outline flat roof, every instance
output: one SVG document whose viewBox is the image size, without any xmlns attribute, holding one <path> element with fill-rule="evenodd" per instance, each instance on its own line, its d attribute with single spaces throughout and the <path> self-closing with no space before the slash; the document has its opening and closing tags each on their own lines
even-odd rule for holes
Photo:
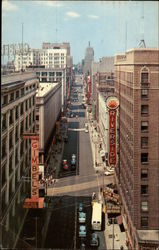
<svg viewBox="0 0 159 250">
<path fill-rule="evenodd" d="M 13 85 L 18 83 L 27 81 L 28 80 L 35 79 L 37 78 L 36 73 L 37 72 L 22 72 L 18 73 L 12 73 L 7 75 L 1 76 L 1 84 L 3 85 L 7 85 L 11 84 Z"/>
<path fill-rule="evenodd" d="M 53 89 L 60 84 L 56 82 L 49 83 L 45 82 L 40 82 L 39 85 L 39 87 L 36 94 L 36 97 L 43 97 Z"/>
</svg>

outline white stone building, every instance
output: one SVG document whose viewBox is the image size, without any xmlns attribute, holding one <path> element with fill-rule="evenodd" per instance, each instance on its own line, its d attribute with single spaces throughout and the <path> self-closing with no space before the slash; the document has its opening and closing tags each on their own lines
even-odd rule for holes
<svg viewBox="0 0 159 250">
<path fill-rule="evenodd" d="M 61 110 L 61 83 L 40 83 L 39 86 L 38 91 L 36 95 L 36 132 L 39 133 L 39 139 L 40 137 L 39 144 L 39 163 L 42 164 L 44 163 L 44 159 L 46 151 L 49 141 L 54 129 Z"/>
</svg>

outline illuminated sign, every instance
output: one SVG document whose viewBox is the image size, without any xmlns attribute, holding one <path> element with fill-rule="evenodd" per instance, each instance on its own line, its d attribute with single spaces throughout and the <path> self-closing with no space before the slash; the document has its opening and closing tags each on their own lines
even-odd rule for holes
<svg viewBox="0 0 159 250">
<path fill-rule="evenodd" d="M 37 198 L 35 199 L 39 198 L 39 154 L 38 156 L 39 152 L 39 145 L 38 140 L 36 140 L 32 139 L 31 144 L 31 198 Z"/>
<path fill-rule="evenodd" d="M 109 153 L 108 162 L 109 166 L 115 166 L 117 162 L 117 152 L 116 137 L 117 125 L 116 127 L 117 119 L 117 109 L 119 105 L 119 102 L 117 98 L 115 97 L 108 97 L 107 100 L 107 107 L 109 111 Z"/>
</svg>

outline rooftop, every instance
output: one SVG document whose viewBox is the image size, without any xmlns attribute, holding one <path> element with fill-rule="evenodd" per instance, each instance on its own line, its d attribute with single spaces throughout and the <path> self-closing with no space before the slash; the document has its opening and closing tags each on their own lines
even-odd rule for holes
<svg viewBox="0 0 159 250">
<path fill-rule="evenodd" d="M 36 78 L 37 78 L 36 73 L 34 72 L 22 72 L 18 73 L 13 73 L 6 75 L 2 76 L 1 79 L 1 84 L 4 85 L 12 84 L 12 85 L 22 82 Z"/>
<path fill-rule="evenodd" d="M 39 85 L 38 91 L 37 92 L 36 97 L 43 97 L 58 85 L 60 83 L 55 82 L 51 83 L 44 83 L 40 82 Z"/>
</svg>

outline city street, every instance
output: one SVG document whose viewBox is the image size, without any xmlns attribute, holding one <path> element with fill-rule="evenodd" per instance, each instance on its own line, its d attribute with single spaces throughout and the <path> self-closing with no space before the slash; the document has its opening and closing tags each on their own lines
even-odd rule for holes
<svg viewBox="0 0 159 250">
<path fill-rule="evenodd" d="M 74 113 L 74 117 L 68 119 L 67 130 L 68 140 L 66 143 L 65 141 L 62 159 L 66 159 L 68 163 L 69 169 L 64 171 L 62 168 L 62 163 L 61 163 L 57 182 L 53 185 L 47 188 L 47 193 L 49 201 L 47 208 L 42 210 L 30 210 L 26 219 L 20 238 L 23 238 L 26 242 L 32 246 L 51 248 L 79 249 L 81 245 L 81 240 L 78 236 L 78 230 L 79 226 L 78 219 L 78 206 L 81 201 L 85 209 L 83 209 L 86 214 L 86 229 L 87 233 L 86 238 L 84 241 L 88 250 L 90 247 L 91 225 L 91 216 L 92 206 L 91 208 L 92 193 L 94 192 L 98 195 L 100 188 L 103 184 L 103 176 L 96 174 L 94 167 L 89 133 L 85 132 L 84 127 L 85 122 L 87 122 L 86 114 L 86 110 L 82 108 L 81 101 L 82 103 L 82 97 L 80 93 L 82 84 L 78 84 L 76 88 L 78 91 L 78 102 L 73 102 L 69 110 Z M 98 249 L 106 249 L 104 235 L 103 231 L 98 233 L 100 244 Z M 76 154 L 76 169 L 71 171 L 71 155 Z M 105 184 L 110 182 L 111 178 L 106 177 Z M 76 95 L 72 94 L 72 99 Z"/>
</svg>

